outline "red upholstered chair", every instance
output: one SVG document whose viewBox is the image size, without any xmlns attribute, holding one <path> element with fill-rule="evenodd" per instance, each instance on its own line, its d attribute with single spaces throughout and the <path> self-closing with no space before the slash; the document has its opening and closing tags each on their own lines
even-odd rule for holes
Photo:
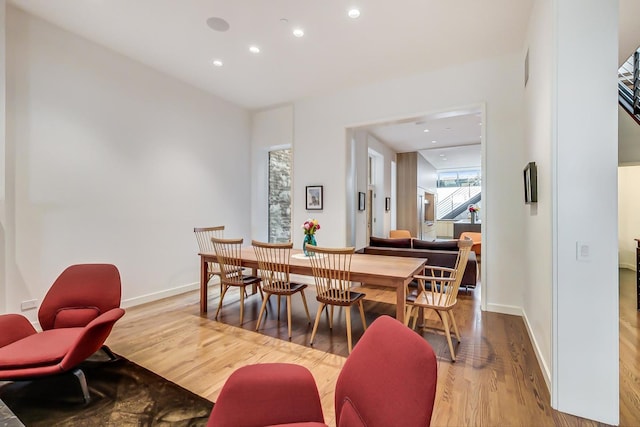
<svg viewBox="0 0 640 427">
<path fill-rule="evenodd" d="M 60 374 L 71 370 L 79 378 L 85 401 L 90 399 L 84 375 L 77 366 L 102 347 L 115 322 L 124 315 L 124 310 L 120 309 L 121 291 L 120 276 L 117 267 L 109 264 L 86 264 L 70 266 L 58 277 L 43 299 L 38 315 L 43 332 L 38 333 L 25 316 L 14 314 L 0 315 L 0 381 L 30 380 L 45 376 Z M 112 358 L 113 354 L 104 346 L 105 351 Z"/>
<path fill-rule="evenodd" d="M 234 371 L 227 380 L 215 404 L 207 425 L 209 427 L 257 427 L 277 425 L 286 425 L 325 426 L 319 395 L 313 376 L 306 368 L 298 365 L 282 363 L 265 363 L 245 366 Z"/>
<path fill-rule="evenodd" d="M 337 379 L 335 394 L 336 426 L 343 427 L 429 426 L 435 399 L 437 377 L 437 362 L 432 348 L 426 341 L 396 320 L 388 316 L 381 316 L 371 324 L 347 359 Z M 292 426 L 324 426 L 317 389 L 309 371 L 304 367 L 288 364 L 258 364 L 240 368 L 231 375 L 224 386 L 209 419 L 208 427 L 253 427 L 278 424 Z M 252 402 L 247 408 L 247 397 Z"/>
<path fill-rule="evenodd" d="M 336 425 L 340 427 L 366 426 L 371 427 L 398 426 L 408 427 L 415 426 L 429 426 L 434 404 L 437 380 L 437 363 L 434 351 L 428 342 L 398 321 L 388 316 L 381 316 L 372 323 L 347 359 L 337 380 L 335 394 Z"/>
</svg>

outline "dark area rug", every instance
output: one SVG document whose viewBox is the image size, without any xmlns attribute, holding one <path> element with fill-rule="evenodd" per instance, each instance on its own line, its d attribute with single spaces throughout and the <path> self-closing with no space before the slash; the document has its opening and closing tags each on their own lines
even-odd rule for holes
<svg viewBox="0 0 640 427">
<path fill-rule="evenodd" d="M 213 403 L 146 369 L 124 358 L 113 361 L 97 361 L 85 362 L 81 367 L 86 376 L 92 400 L 85 405 L 80 387 L 74 375 L 70 373 L 58 376 L 25 382 L 8 383 L 0 387 L 0 398 L 26 426 L 168 426 L 202 426 L 206 425 Z"/>
</svg>

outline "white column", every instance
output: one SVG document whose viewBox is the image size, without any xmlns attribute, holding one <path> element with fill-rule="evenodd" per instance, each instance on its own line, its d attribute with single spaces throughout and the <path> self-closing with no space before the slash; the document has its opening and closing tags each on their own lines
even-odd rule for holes
<svg viewBox="0 0 640 427">
<path fill-rule="evenodd" d="M 617 206 L 617 116 L 618 0 L 553 0 L 555 62 L 553 84 L 554 107 L 552 131 L 553 253 L 553 332 L 552 405 L 558 410 L 607 423 L 617 425 L 619 417 Z"/>
</svg>

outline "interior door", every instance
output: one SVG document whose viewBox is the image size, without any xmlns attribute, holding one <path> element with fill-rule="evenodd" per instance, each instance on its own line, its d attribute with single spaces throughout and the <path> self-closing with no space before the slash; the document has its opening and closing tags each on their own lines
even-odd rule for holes
<svg viewBox="0 0 640 427">
<path fill-rule="evenodd" d="M 373 222 L 373 190 L 369 189 L 367 193 L 366 209 L 367 227 L 367 242 L 369 242 L 372 234 Z"/>
</svg>

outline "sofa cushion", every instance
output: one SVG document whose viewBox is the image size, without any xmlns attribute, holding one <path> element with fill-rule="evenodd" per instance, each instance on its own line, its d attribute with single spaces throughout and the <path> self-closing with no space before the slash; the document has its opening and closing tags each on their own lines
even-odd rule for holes
<svg viewBox="0 0 640 427">
<path fill-rule="evenodd" d="M 392 239 L 382 238 L 371 236 L 370 239 L 370 246 L 379 247 L 386 247 L 407 248 L 411 248 L 411 238 L 396 238 Z"/>
<path fill-rule="evenodd" d="M 456 240 L 432 241 L 428 241 L 416 239 L 413 239 L 413 249 L 422 249 L 443 250 L 447 250 L 458 251 L 458 241 Z"/>
</svg>

